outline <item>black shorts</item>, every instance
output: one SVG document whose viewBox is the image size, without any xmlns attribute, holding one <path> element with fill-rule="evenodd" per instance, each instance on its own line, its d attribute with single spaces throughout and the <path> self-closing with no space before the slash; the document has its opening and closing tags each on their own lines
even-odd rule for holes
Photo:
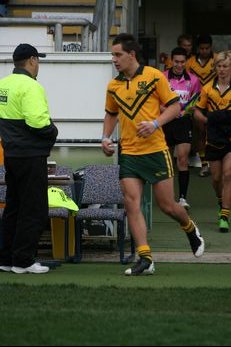
<svg viewBox="0 0 231 347">
<path fill-rule="evenodd" d="M 165 135 L 166 141 L 169 147 L 184 143 L 192 143 L 192 128 L 193 130 L 192 118 L 189 116 L 183 116 L 183 117 L 176 119 L 175 119 L 168 123 L 163 126 L 163 128 Z"/>
<path fill-rule="evenodd" d="M 209 161 L 214 161 L 221 160 L 224 158 L 227 153 L 231 152 L 231 142 L 230 144 L 221 146 L 215 146 L 208 144 L 206 145 L 205 152 L 205 159 Z"/>
</svg>

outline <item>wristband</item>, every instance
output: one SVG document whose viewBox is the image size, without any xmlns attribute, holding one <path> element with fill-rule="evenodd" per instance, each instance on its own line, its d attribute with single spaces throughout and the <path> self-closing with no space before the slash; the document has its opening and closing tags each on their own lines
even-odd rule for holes
<svg viewBox="0 0 231 347">
<path fill-rule="evenodd" d="M 155 129 L 159 128 L 159 125 L 158 120 L 155 120 L 152 122 Z"/>
<path fill-rule="evenodd" d="M 106 140 L 110 140 L 110 138 L 108 136 L 104 135 L 102 135 L 102 140 L 101 138 L 102 141 Z"/>
</svg>

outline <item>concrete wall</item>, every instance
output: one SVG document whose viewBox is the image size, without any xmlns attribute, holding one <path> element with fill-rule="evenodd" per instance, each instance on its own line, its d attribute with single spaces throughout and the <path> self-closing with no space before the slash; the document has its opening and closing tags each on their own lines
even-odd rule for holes
<svg viewBox="0 0 231 347">
<path fill-rule="evenodd" d="M 45 52 L 50 52 L 54 51 L 54 44 L 53 35 L 47 33 L 47 26 L 42 26 L 34 27 L 28 26 L 0 26 L 0 52 L 12 52 L 17 45 L 21 43 L 28 43 L 34 45 L 39 50 Z"/>
</svg>

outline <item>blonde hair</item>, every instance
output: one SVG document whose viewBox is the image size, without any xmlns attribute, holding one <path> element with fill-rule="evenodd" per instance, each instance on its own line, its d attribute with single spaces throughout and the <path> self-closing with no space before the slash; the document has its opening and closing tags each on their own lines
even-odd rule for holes
<svg viewBox="0 0 231 347">
<path fill-rule="evenodd" d="M 214 62 L 215 67 L 218 63 L 227 59 L 229 59 L 231 65 L 231 50 L 227 50 L 229 51 L 222 51 L 218 53 L 217 54 L 215 57 Z"/>
</svg>

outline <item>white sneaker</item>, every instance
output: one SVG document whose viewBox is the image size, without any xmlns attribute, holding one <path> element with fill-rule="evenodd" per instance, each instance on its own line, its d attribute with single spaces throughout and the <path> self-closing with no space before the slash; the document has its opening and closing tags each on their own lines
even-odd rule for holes
<svg viewBox="0 0 231 347">
<path fill-rule="evenodd" d="M 201 166 L 201 161 L 199 155 L 194 155 L 196 156 L 190 156 L 189 159 L 189 166 L 192 167 L 201 167 L 202 165 Z"/>
<path fill-rule="evenodd" d="M 187 203 L 186 199 L 182 198 L 180 198 L 178 203 L 183 207 L 186 209 L 189 209 L 190 207 L 191 206 Z"/>
<path fill-rule="evenodd" d="M 193 223 L 195 228 L 194 231 L 190 232 L 191 233 L 186 233 L 189 240 L 192 251 L 195 257 L 199 257 L 203 255 L 205 247 L 205 243 L 203 238 L 202 237 L 198 228 L 195 224 L 196 223 Z"/>
<path fill-rule="evenodd" d="M 211 174 L 209 165 L 204 165 L 204 167 L 203 165 L 200 171 L 199 174 L 200 177 L 207 177 Z"/>
<path fill-rule="evenodd" d="M 43 273 L 47 273 L 49 271 L 49 267 L 45 266 L 41 266 L 40 263 L 35 263 L 30 266 L 25 268 L 12 266 L 11 271 L 18 274 L 29 273 L 39 274 Z"/>
<path fill-rule="evenodd" d="M 0 265 L 0 271 L 9 272 L 11 271 L 11 266 L 6 266 L 2 265 L 1 267 Z"/>
</svg>

